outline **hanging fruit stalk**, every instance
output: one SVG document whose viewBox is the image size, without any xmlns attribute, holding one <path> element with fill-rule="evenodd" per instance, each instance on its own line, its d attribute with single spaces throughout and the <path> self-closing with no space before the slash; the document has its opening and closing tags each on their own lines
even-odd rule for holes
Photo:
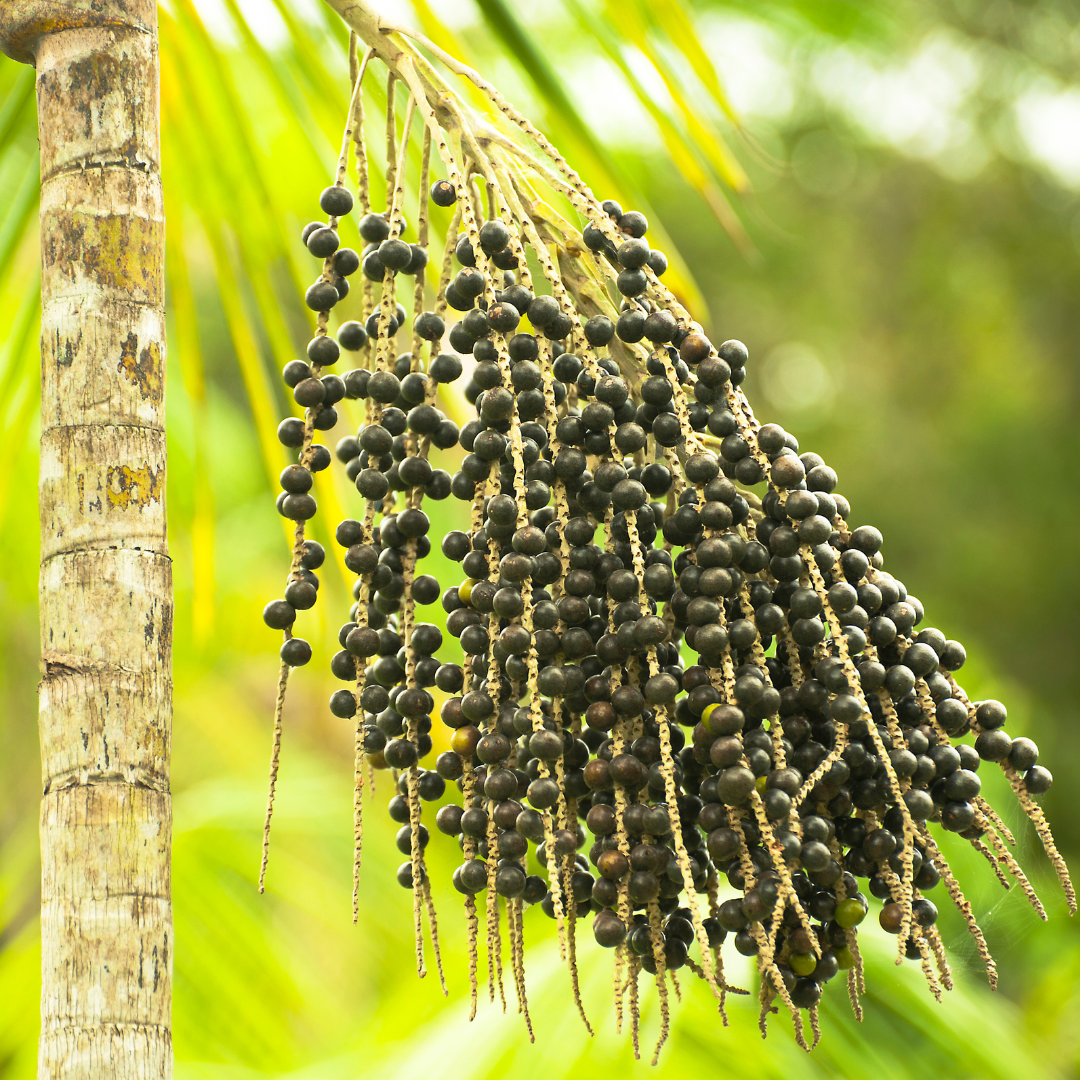
<svg viewBox="0 0 1080 1080">
<path fill-rule="evenodd" d="M 435 938 L 422 805 L 460 791 L 434 815 L 438 832 L 457 838 L 464 857 L 452 878 L 465 903 L 475 1015 L 481 926 L 487 949 L 489 997 L 502 996 L 503 920 L 519 1007 L 529 1027 L 523 963 L 524 911 L 536 905 L 554 920 L 583 1021 L 575 960 L 577 921 L 591 914 L 594 940 L 615 952 L 614 997 L 619 1024 L 627 1007 L 637 1053 L 641 972 L 655 981 L 662 1011 L 657 1054 L 669 1030 L 669 991 L 684 966 L 709 985 L 723 1014 L 727 984 L 720 953 L 727 939 L 760 970 L 761 1030 L 779 997 L 804 1047 L 804 1012 L 818 1041 L 817 1003 L 827 982 L 845 969 L 854 1011 L 863 988 L 856 929 L 870 911 L 866 891 L 884 902 L 878 922 L 898 938 L 898 958 L 919 961 L 933 994 L 953 984 L 929 895 L 943 879 L 995 982 L 993 961 L 933 830 L 958 833 L 1045 913 L 1012 853 L 1015 841 L 981 794 L 980 769 L 1002 767 L 1076 908 L 1068 874 L 1035 799 L 1051 786 L 1034 742 L 1006 735 L 1004 705 L 970 701 L 955 680 L 965 649 L 925 623 L 922 604 L 885 568 L 879 531 L 847 525 L 852 512 L 829 465 L 776 424 L 759 424 L 742 390 L 749 350 L 734 338 L 715 346 L 663 282 L 667 259 L 648 244 L 645 216 L 597 199 L 554 148 L 485 81 L 423 39 L 382 25 L 366 4 L 330 0 L 370 50 L 362 68 L 353 56 L 354 100 L 336 183 L 319 200 L 330 221 L 306 226 L 302 241 L 325 264 L 306 300 L 318 317 L 307 360 L 289 363 L 283 374 L 306 417 L 283 420 L 278 437 L 300 457 L 283 475 L 279 510 L 298 525 L 286 596 L 267 605 L 266 622 L 284 631 L 282 679 L 311 652 L 290 634 L 297 612 L 315 603 L 322 550 L 303 539 L 303 522 L 315 513 L 310 474 L 332 460 L 313 433 L 335 427 L 342 398 L 364 402 L 364 423 L 336 446 L 365 511 L 337 526 L 356 599 L 330 667 L 349 687 L 332 695 L 331 712 L 356 723 L 356 743 L 372 767 L 394 771 L 401 884 L 413 890 L 418 970 L 423 975 L 423 913 Z M 452 497 L 470 504 L 469 528 L 442 537 L 442 554 L 462 564 L 462 582 L 441 592 L 447 631 L 461 641 L 464 663 L 438 663 L 443 632 L 416 612 L 440 598 L 440 583 L 419 570 L 432 545 L 424 501 Z M 375 59 L 388 69 L 386 209 L 372 210 L 360 106 L 362 69 Z M 344 182 L 350 144 L 358 157 L 362 253 L 339 247 L 337 223 L 355 204 Z M 408 149 L 414 117 L 422 130 L 417 243 L 407 240 Z M 472 357 L 464 394 L 477 414 L 460 428 L 437 407 L 440 389 L 463 376 L 462 357 Z M 425 311 L 429 199 L 446 235 L 433 307 Z M 363 318 L 328 334 L 330 315 L 355 271 L 363 272 Z M 456 95 L 426 53 L 483 89 L 494 115 L 479 115 Z M 436 687 L 452 746 L 429 769 Z M 459 445 L 465 453 L 455 474 L 432 467 L 429 453 Z M 357 363 L 343 377 L 322 374 L 345 350 Z M 427 187 L 432 150 L 445 177 Z M 397 300 L 400 277 L 414 312 Z"/>
</svg>

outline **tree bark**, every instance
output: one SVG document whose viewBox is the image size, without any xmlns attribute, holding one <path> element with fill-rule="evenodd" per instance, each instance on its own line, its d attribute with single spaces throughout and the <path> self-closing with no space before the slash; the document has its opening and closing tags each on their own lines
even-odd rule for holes
<svg viewBox="0 0 1080 1080">
<path fill-rule="evenodd" d="M 43 676 L 39 696 L 43 789 L 41 812 L 42 902 L 42 1019 L 38 1076 L 127 1079 L 171 1076 L 170 1020 L 173 942 L 170 899 L 171 567 L 166 544 L 164 225 L 160 176 L 157 25 L 155 0 L 4 0 L 0 5 L 0 49 L 16 60 L 36 65 L 41 163 L 42 335 L 42 425 L 39 500 L 41 535 L 40 614 Z"/>
</svg>

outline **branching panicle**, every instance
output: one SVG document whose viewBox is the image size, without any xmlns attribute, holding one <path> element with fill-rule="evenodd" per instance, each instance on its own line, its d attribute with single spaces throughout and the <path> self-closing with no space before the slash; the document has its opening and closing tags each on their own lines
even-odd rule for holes
<svg viewBox="0 0 1080 1080">
<path fill-rule="evenodd" d="M 519 1010 L 532 1036 L 525 986 L 525 913 L 535 905 L 555 921 L 575 1004 L 587 1027 L 575 961 L 583 925 L 613 955 L 616 1016 L 639 1048 L 639 972 L 653 976 L 661 1008 L 657 1056 L 670 1029 L 669 990 L 686 966 L 725 1004 L 724 939 L 759 966 L 762 1032 L 780 1002 L 791 1013 L 800 1046 L 819 1041 L 818 1004 L 826 984 L 844 970 L 855 1015 L 865 985 L 856 929 L 880 897 L 880 925 L 897 935 L 898 959 L 918 962 L 935 997 L 953 986 L 930 896 L 942 880 L 996 979 L 984 938 L 930 827 L 960 833 L 1044 910 L 1009 848 L 1014 839 L 981 794 L 981 772 L 999 763 L 1073 900 L 1072 886 L 1036 799 L 1051 785 L 1034 743 L 1005 734 L 1006 709 L 996 701 L 971 702 L 953 677 L 965 660 L 963 646 L 924 624 L 923 605 L 884 569 L 881 534 L 870 525 L 852 529 L 835 472 L 778 425 L 758 422 L 742 389 L 749 350 L 734 338 L 715 345 L 662 281 L 667 259 L 649 245 L 644 215 L 597 199 L 551 144 L 479 76 L 419 37 L 427 53 L 479 86 L 507 125 L 472 110 L 417 47 L 354 3 L 344 9 L 367 53 L 350 48 L 353 89 L 336 177 L 302 239 L 323 268 L 305 296 L 317 323 L 307 354 L 282 372 L 304 416 L 284 419 L 278 436 L 298 457 L 283 473 L 278 509 L 296 525 L 285 597 L 266 606 L 265 622 L 284 633 L 260 891 L 265 874 L 286 681 L 312 650 L 291 632 L 298 613 L 315 604 L 324 549 L 305 537 L 315 475 L 333 460 L 315 433 L 358 424 L 334 449 L 364 508 L 335 529 L 356 584 L 331 671 L 346 685 L 330 698 L 331 712 L 355 725 L 354 865 L 358 876 L 364 767 L 392 773 L 400 884 L 412 890 L 417 966 L 423 975 L 425 921 L 442 971 L 425 849 L 424 803 L 443 802 L 433 821 L 463 852 L 452 883 L 465 900 L 473 1016 L 477 1010 L 480 922 L 487 944 L 489 997 L 504 1006 L 503 917 Z M 376 60 L 387 67 L 385 207 L 374 209 L 361 80 Z M 433 543 L 431 505 L 452 497 L 469 505 L 468 528 L 443 532 L 441 554 L 463 567 L 456 586 L 422 572 Z M 341 246 L 341 224 L 359 203 L 361 252 Z M 459 427 L 449 393 L 468 369 L 463 395 L 476 414 Z M 436 703 L 451 746 L 430 763 Z M 453 474 L 432 464 L 431 451 L 464 451 Z M 463 662 L 437 660 L 447 634 L 460 640 Z M 439 601 L 446 619 L 422 621 L 419 609 Z M 329 333 L 331 312 L 356 314 Z M 358 272 L 364 287 L 349 299 L 349 277 Z M 356 155 L 357 200 L 346 185 Z M 353 362 L 342 376 L 329 372 L 345 355 Z M 737 893 L 722 900 L 722 877 Z"/>
</svg>

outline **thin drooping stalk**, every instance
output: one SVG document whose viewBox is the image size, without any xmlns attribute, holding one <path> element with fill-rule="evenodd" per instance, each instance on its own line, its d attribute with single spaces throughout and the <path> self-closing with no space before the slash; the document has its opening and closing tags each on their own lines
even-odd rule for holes
<svg viewBox="0 0 1080 1080">
<path fill-rule="evenodd" d="M 154 0 L 15 0 L 0 6 L 0 50 L 37 68 L 41 172 L 42 342 L 41 528 L 40 613 L 43 679 L 40 687 L 42 904 L 42 1018 L 38 1076 L 145 1080 L 172 1075 L 170 1017 L 173 944 L 170 897 L 171 567 L 166 544 L 164 238 L 159 145 L 157 24 Z"/>
</svg>

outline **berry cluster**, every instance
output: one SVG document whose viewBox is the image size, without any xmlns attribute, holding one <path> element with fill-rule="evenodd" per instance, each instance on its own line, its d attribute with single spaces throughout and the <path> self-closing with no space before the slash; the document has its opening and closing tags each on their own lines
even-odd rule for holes
<svg viewBox="0 0 1080 1080">
<path fill-rule="evenodd" d="M 491 994 L 502 993 L 502 925 L 506 924 L 519 1007 L 528 1020 L 523 964 L 523 912 L 535 904 L 557 923 L 577 1002 L 577 921 L 588 915 L 597 944 L 615 950 L 615 1007 L 638 1041 L 638 980 L 645 971 L 661 997 L 661 1045 L 668 1031 L 668 987 L 685 967 L 726 999 L 722 944 L 757 959 L 763 1027 L 776 997 L 792 1012 L 799 1041 L 827 982 L 845 970 L 855 1009 L 862 979 L 856 929 L 879 897 L 881 926 L 897 936 L 899 955 L 919 961 L 934 994 L 952 985 L 931 896 L 942 889 L 962 913 L 994 981 L 993 961 L 933 830 L 959 833 L 1042 908 L 1012 853 L 1013 838 L 981 793 L 981 769 L 1000 767 L 1035 826 L 1074 904 L 1070 880 L 1034 798 L 1052 783 L 1032 741 L 1007 735 L 1004 705 L 970 701 L 953 675 L 965 662 L 964 647 L 925 624 L 922 603 L 884 569 L 881 534 L 870 525 L 854 528 L 834 470 L 777 424 L 759 425 L 741 389 L 749 351 L 735 339 L 715 346 L 661 281 L 668 261 L 648 244 L 645 215 L 596 199 L 556 153 L 542 177 L 588 221 L 580 235 L 534 198 L 524 160 L 452 148 L 427 102 L 407 78 L 411 96 L 400 145 L 391 140 L 386 213 L 361 206 L 362 255 L 337 247 L 336 218 L 353 208 L 342 186 L 322 194 L 330 225 L 307 226 L 303 241 L 326 264 L 307 296 L 320 321 L 307 357 L 284 371 L 307 420 L 285 420 L 278 434 L 301 458 L 282 475 L 281 513 L 299 523 L 286 597 L 267 606 L 266 623 L 285 630 L 284 665 L 307 662 L 311 650 L 288 634 L 297 610 L 314 604 L 322 548 L 303 540 L 303 522 L 315 511 L 310 474 L 330 461 L 311 433 L 334 426 L 339 399 L 363 401 L 366 419 L 336 450 L 367 509 L 337 527 L 356 598 L 331 668 L 347 686 L 330 699 L 336 717 L 355 717 L 358 757 L 398 778 L 389 813 L 399 827 L 400 883 L 413 889 L 418 955 L 423 909 L 435 934 L 421 803 L 444 800 L 433 821 L 463 852 L 452 883 L 466 899 L 474 1008 L 482 902 Z M 434 141 L 448 175 L 429 189 L 433 205 L 453 209 L 433 308 L 424 305 L 428 205 L 421 199 L 417 245 L 403 241 L 404 151 L 414 107 L 425 117 L 422 192 Z M 417 565 L 432 548 L 423 500 L 453 497 L 470 505 L 470 526 L 442 537 L 442 554 L 462 565 L 462 582 L 446 589 Z M 326 316 L 360 266 L 367 281 L 365 318 L 326 336 Z M 438 389 L 463 375 L 463 356 L 470 367 L 463 393 L 476 412 L 460 429 L 435 406 Z M 415 614 L 441 598 L 447 632 L 460 640 L 464 663 L 439 663 L 443 631 Z M 395 293 L 399 276 L 414 277 L 411 351 L 392 357 L 391 341 L 409 320 Z M 319 371 L 339 358 L 339 345 L 362 358 L 342 379 Z M 430 465 L 430 450 L 464 450 L 454 475 Z M 451 732 L 449 749 L 430 762 L 434 714 Z M 545 150 L 544 138 L 493 94 L 501 110 Z"/>
</svg>

